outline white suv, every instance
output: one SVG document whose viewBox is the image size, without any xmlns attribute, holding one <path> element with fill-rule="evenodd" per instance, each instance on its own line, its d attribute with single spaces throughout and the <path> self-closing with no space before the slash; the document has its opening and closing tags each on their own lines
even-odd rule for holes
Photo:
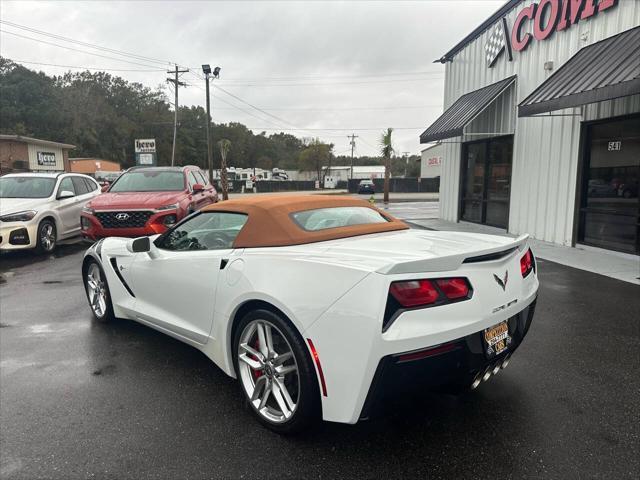
<svg viewBox="0 0 640 480">
<path fill-rule="evenodd" d="M 58 241 L 80 234 L 80 213 L 85 204 L 90 200 L 101 193 L 101 188 L 93 178 L 85 175 L 65 173 L 20 173 L 0 176 L 0 250 L 30 249 L 34 248 L 43 253 L 53 252 Z"/>
</svg>

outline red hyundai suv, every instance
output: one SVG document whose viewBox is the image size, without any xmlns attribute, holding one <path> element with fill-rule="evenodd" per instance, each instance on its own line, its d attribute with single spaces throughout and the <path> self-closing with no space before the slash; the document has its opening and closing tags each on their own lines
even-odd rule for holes
<svg viewBox="0 0 640 480">
<path fill-rule="evenodd" d="M 132 237 L 151 235 L 163 232 L 187 215 L 205 206 L 218 201 L 218 196 L 214 187 L 208 182 L 204 173 L 196 165 L 182 167 L 135 167 L 131 168 L 118 177 L 106 192 L 96 197 L 86 204 L 81 214 L 82 237 L 93 240 L 109 236 Z"/>
</svg>

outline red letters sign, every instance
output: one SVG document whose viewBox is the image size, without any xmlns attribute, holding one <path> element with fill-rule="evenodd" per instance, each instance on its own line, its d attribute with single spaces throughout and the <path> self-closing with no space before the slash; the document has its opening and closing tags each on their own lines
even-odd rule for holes
<svg viewBox="0 0 640 480">
<path fill-rule="evenodd" d="M 561 31 L 578 22 L 617 5 L 618 0 L 542 0 L 537 3 L 533 3 L 529 6 L 522 9 L 518 14 L 511 30 L 511 44 L 514 50 L 518 52 L 525 50 L 533 38 L 540 41 L 548 38 L 556 31 Z"/>
</svg>

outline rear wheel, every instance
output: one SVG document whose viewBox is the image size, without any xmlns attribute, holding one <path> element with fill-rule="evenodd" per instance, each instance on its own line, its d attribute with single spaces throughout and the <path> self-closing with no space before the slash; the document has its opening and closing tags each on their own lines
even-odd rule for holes
<svg viewBox="0 0 640 480">
<path fill-rule="evenodd" d="M 293 433 L 302 430 L 319 418 L 320 408 L 318 383 L 314 367 L 301 337 L 287 321 L 271 311 L 257 310 L 247 314 L 238 325 L 234 339 L 234 361 L 240 384 L 250 409 L 260 422 L 270 429 L 279 433 Z"/>
<path fill-rule="evenodd" d="M 87 266 L 84 277 L 84 281 L 87 298 L 93 314 L 96 319 L 101 322 L 111 321 L 114 317 L 110 294 L 104 273 L 101 267 L 96 261 L 92 260 Z"/>
<path fill-rule="evenodd" d="M 45 219 L 40 222 L 37 231 L 37 239 L 36 250 L 40 253 L 50 253 L 54 251 L 57 243 L 57 235 L 55 223 L 49 219 Z"/>
</svg>

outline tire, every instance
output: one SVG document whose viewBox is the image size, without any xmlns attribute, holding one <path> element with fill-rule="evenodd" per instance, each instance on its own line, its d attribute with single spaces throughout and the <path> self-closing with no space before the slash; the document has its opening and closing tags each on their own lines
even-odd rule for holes
<svg viewBox="0 0 640 480">
<path fill-rule="evenodd" d="M 57 232 L 55 224 L 51 219 L 44 219 L 39 223 L 36 235 L 37 235 L 36 252 L 42 254 L 47 254 L 51 253 L 55 250 L 57 243 Z"/>
<path fill-rule="evenodd" d="M 271 311 L 260 309 L 248 313 L 241 319 L 235 330 L 233 341 L 233 358 L 240 388 L 244 394 L 247 407 L 262 425 L 278 434 L 291 434 L 300 432 L 319 420 L 321 415 L 320 394 L 315 368 L 303 339 L 287 319 Z M 271 342 L 265 341 L 266 347 L 261 347 L 259 338 L 271 338 Z"/>
<path fill-rule="evenodd" d="M 94 317 L 98 322 L 107 322 L 114 320 L 113 308 L 111 300 L 110 293 L 104 272 L 101 266 L 94 260 L 90 260 L 83 272 L 83 280 L 88 301 Z M 95 300 L 96 297 L 92 295 L 95 291 L 96 287 L 98 288 L 98 295 L 103 295 L 102 300 Z M 90 282 L 90 279 L 98 283 L 95 288 Z"/>
</svg>

